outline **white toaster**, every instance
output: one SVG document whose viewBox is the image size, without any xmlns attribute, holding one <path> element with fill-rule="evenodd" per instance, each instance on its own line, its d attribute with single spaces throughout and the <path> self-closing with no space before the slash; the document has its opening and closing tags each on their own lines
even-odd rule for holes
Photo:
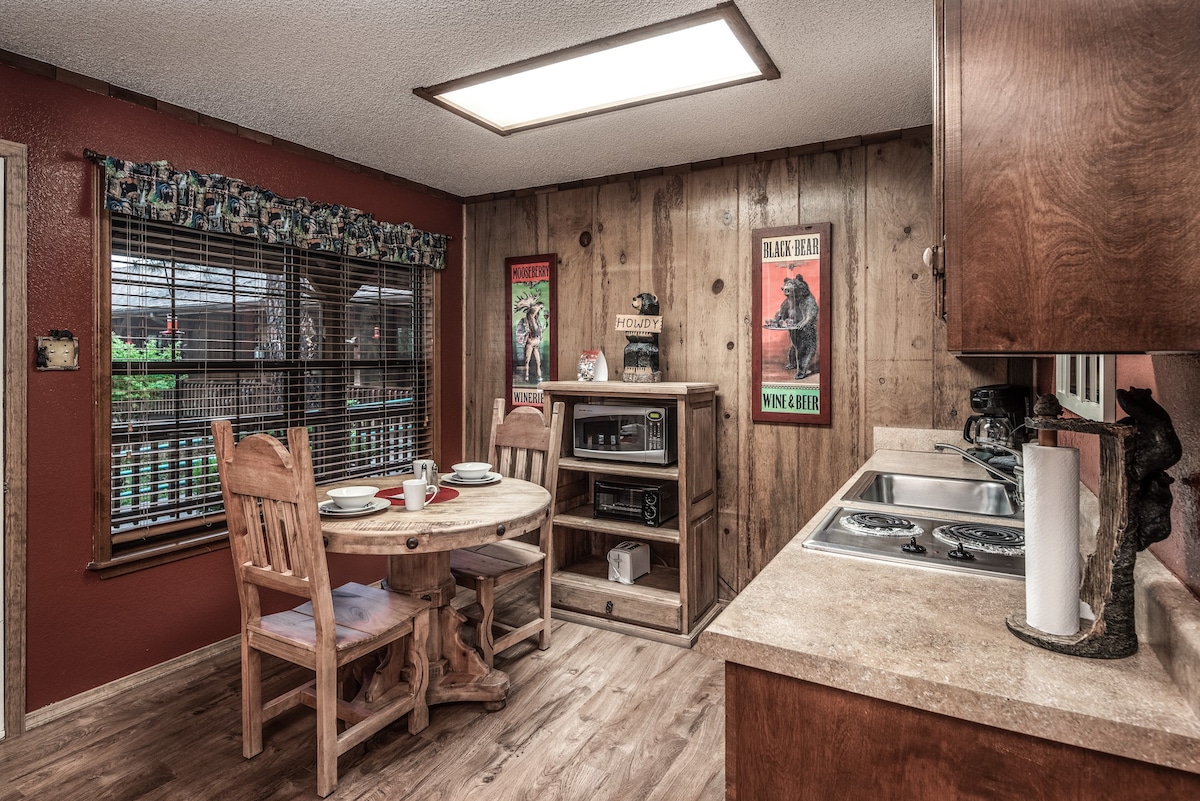
<svg viewBox="0 0 1200 801">
<path fill-rule="evenodd" d="M 612 548 L 608 553 L 607 557 L 609 566 L 608 577 L 610 581 L 615 581 L 627 584 L 633 584 L 636 579 L 650 571 L 649 548 L 647 544 L 630 541 L 625 541 Z"/>
</svg>

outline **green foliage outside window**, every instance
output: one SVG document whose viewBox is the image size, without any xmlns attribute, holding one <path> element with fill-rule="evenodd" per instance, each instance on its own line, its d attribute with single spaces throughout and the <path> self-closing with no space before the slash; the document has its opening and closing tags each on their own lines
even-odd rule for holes
<svg viewBox="0 0 1200 801">
<path fill-rule="evenodd" d="M 117 402 L 140 401 L 157 399 L 164 392 L 174 389 L 188 377 L 184 375 L 160 374 L 122 374 L 114 370 L 112 377 L 112 401 Z M 125 341 L 114 333 L 112 337 L 112 360 L 114 364 L 121 362 L 172 362 L 174 345 L 160 345 L 154 337 L 147 337 L 144 345 L 140 347 Z"/>
</svg>

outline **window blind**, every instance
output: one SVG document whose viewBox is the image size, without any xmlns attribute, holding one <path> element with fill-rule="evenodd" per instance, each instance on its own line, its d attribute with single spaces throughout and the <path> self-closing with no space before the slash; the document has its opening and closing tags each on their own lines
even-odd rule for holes
<svg viewBox="0 0 1200 801">
<path fill-rule="evenodd" d="M 284 439 L 288 426 L 308 427 L 317 483 L 401 471 L 431 452 L 432 280 L 423 268 L 298 249 L 111 214 L 111 437 L 110 480 L 111 554 L 188 542 L 215 526 L 223 536 L 222 501 L 209 428 L 212 419 L 230 419 L 238 436 L 262 431 Z"/>
</svg>

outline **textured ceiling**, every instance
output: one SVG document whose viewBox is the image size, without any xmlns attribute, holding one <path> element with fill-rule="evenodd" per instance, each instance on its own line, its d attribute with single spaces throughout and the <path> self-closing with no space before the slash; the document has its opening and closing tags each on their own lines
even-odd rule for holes
<svg viewBox="0 0 1200 801">
<path fill-rule="evenodd" d="M 715 6 L 717 0 L 409 0 L 249 0 L 0 0 L 0 48 L 462 196 L 558 183 L 924 125 L 931 122 L 931 48 L 933 13 L 931 0 L 738 0 L 737 4 L 783 77 L 611 113 L 501 137 L 414 96 L 410 90 Z"/>
</svg>

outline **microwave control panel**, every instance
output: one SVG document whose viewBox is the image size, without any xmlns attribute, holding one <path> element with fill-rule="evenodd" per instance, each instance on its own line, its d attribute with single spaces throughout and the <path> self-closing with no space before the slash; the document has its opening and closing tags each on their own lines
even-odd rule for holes
<svg viewBox="0 0 1200 801">
<path fill-rule="evenodd" d="M 648 449 L 653 450 L 662 450 L 666 448 L 665 422 L 664 415 L 660 412 L 652 411 L 647 413 L 646 418 Z"/>
</svg>

